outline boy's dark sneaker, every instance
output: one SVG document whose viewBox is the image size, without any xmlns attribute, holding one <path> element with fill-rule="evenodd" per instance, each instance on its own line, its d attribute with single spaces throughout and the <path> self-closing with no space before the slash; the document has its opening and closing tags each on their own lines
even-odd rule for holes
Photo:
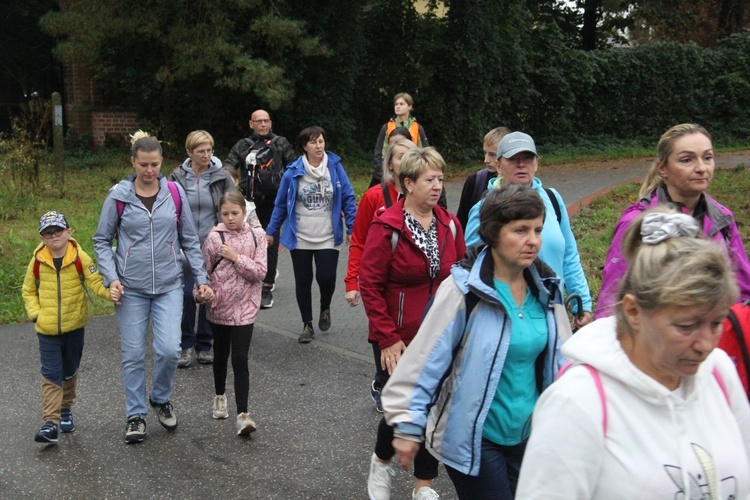
<svg viewBox="0 0 750 500">
<path fill-rule="evenodd" d="M 300 343 L 309 343 L 313 340 L 314 332 L 312 325 L 306 323 L 303 328 L 303 333 L 299 336 L 298 341 Z"/>
<path fill-rule="evenodd" d="M 261 309 L 267 309 L 272 307 L 274 303 L 273 298 L 272 291 L 272 287 L 264 286 L 262 288 L 261 305 Z"/>
<path fill-rule="evenodd" d="M 149 398 L 150 405 L 156 410 L 156 414 L 160 424 L 167 430 L 172 431 L 177 428 L 177 419 L 175 413 L 174 415 L 173 407 L 170 402 L 162 403 L 155 403 Z"/>
<path fill-rule="evenodd" d="M 146 434 L 146 422 L 140 415 L 136 415 L 129 418 L 126 425 L 125 441 L 129 444 L 142 442 Z"/>
<path fill-rule="evenodd" d="M 75 431 L 75 425 L 72 414 L 71 409 L 67 408 L 62 408 L 60 415 L 60 423 L 59 428 L 62 433 L 69 433 Z"/>
<path fill-rule="evenodd" d="M 376 408 L 379 413 L 383 413 L 383 409 L 381 399 L 381 390 L 375 386 L 375 380 L 373 380 L 371 384 L 370 394 L 372 399 L 376 404 Z"/>
<path fill-rule="evenodd" d="M 325 310 L 321 311 L 319 321 L 319 329 L 322 331 L 327 331 L 331 326 L 331 321 L 330 308 Z"/>
<path fill-rule="evenodd" d="M 46 421 L 42 427 L 35 435 L 35 441 L 41 443 L 54 444 L 58 444 L 58 428 L 56 424 L 51 421 Z"/>
</svg>

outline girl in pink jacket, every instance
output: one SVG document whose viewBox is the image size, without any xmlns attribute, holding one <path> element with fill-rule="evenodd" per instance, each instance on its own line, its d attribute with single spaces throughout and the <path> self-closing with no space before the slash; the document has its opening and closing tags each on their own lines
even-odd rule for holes
<svg viewBox="0 0 750 500">
<path fill-rule="evenodd" d="M 223 221 L 211 230 L 203 246 L 203 254 L 209 281 L 214 292 L 214 297 L 206 312 L 214 337 L 214 351 L 215 357 L 213 365 L 214 382 L 216 395 L 213 402 L 213 418 L 223 419 L 228 417 L 227 402 L 225 391 L 228 359 L 231 351 L 237 411 L 237 434 L 243 437 L 257 430 L 248 413 L 249 375 L 248 358 L 254 323 L 260 306 L 262 281 L 267 271 L 267 242 L 262 228 L 252 228 L 246 221 L 246 207 L 243 195 L 238 191 L 227 191 L 220 200 L 220 211 Z"/>
</svg>

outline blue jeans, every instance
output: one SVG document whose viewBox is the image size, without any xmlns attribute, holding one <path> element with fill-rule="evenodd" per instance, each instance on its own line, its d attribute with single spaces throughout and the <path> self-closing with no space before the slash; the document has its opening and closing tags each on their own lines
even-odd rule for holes
<svg viewBox="0 0 750 500">
<path fill-rule="evenodd" d="M 209 323 L 206 318 L 206 305 L 197 306 L 193 296 L 193 290 L 195 282 L 195 278 L 192 272 L 188 272 L 185 276 L 182 320 L 181 325 L 182 336 L 181 347 L 183 349 L 194 348 L 198 351 L 211 351 L 213 336 Z M 196 331 L 196 310 L 198 311 L 197 332 Z"/>
<path fill-rule="evenodd" d="M 527 442 L 527 439 L 515 446 L 502 446 L 482 438 L 479 476 L 473 476 L 464 474 L 446 465 L 445 467 L 460 499 L 483 500 L 513 500 L 517 486 L 520 469 Z"/>
<path fill-rule="evenodd" d="M 179 323 L 175 320 L 182 315 L 183 291 L 181 287 L 171 291 L 156 295 L 142 294 L 132 290 L 126 290 L 121 299 L 121 305 L 115 307 L 121 336 L 122 374 L 126 400 L 126 416 L 147 415 L 146 386 L 146 373 L 147 331 L 150 318 L 153 322 L 153 346 L 155 354 L 151 395 L 151 400 L 156 403 L 167 403 L 170 399 L 174 378 L 179 357 L 181 333 Z"/>
</svg>

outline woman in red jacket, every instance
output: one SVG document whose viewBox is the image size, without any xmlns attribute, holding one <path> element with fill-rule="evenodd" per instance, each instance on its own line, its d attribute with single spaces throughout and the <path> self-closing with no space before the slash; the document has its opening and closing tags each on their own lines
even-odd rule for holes
<svg viewBox="0 0 750 500">
<path fill-rule="evenodd" d="M 359 283 L 360 293 L 369 321 L 369 342 L 372 344 L 377 372 L 373 390 L 379 391 L 392 373 L 403 352 L 417 332 L 427 303 L 440 284 L 449 274 L 451 266 L 463 257 L 466 249 L 460 224 L 456 217 L 437 205 L 442 189 L 445 162 L 434 148 L 415 148 L 406 152 L 401 159 L 399 179 L 404 197 L 392 206 L 376 215 L 368 232 L 360 266 Z M 379 426 L 375 452 L 372 457 L 368 482 L 368 493 L 373 499 L 388 498 L 390 494 L 391 460 L 395 453 L 392 446 L 393 430 L 383 419 Z M 415 460 L 415 498 L 435 498 L 436 494 L 431 487 L 432 481 L 437 475 L 438 462 L 422 446 Z"/>
<path fill-rule="evenodd" d="M 347 303 L 354 308 L 360 301 L 359 284 L 358 282 L 363 249 L 371 223 L 377 210 L 383 208 L 388 208 L 397 202 L 401 187 L 398 177 L 402 157 L 410 149 L 417 148 L 412 141 L 401 138 L 390 144 L 386 153 L 383 164 L 383 176 L 384 182 L 368 189 L 362 197 L 357 208 L 357 214 L 355 218 L 348 257 L 347 274 L 345 279 Z"/>
</svg>

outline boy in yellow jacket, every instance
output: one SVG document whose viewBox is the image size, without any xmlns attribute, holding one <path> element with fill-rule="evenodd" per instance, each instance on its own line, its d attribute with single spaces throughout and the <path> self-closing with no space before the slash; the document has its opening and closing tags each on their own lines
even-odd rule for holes
<svg viewBox="0 0 750 500">
<path fill-rule="evenodd" d="M 76 395 L 76 379 L 84 344 L 84 327 L 88 318 L 88 309 L 86 299 L 90 289 L 99 296 L 107 299 L 111 299 L 109 290 L 103 286 L 102 278 L 92 260 L 71 237 L 72 233 L 64 216 L 60 212 L 50 211 L 41 216 L 39 227 L 41 241 L 28 266 L 22 289 L 23 298 L 28 315 L 35 323 L 39 345 L 41 362 L 43 426 L 35 435 L 36 442 L 57 444 L 58 440 L 58 423 L 62 432 L 73 432 L 75 427 L 71 410 Z"/>
</svg>

